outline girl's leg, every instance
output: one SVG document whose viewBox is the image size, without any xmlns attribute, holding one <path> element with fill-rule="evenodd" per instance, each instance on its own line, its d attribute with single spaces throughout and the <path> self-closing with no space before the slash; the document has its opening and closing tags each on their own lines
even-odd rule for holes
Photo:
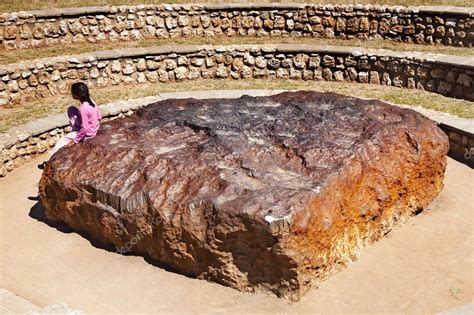
<svg viewBox="0 0 474 315">
<path fill-rule="evenodd" d="M 73 131 L 60 138 L 53 148 L 48 153 L 48 160 L 60 149 L 69 143 L 73 141 L 77 135 L 77 132 Z"/>
<path fill-rule="evenodd" d="M 59 139 L 55 145 L 48 153 L 48 159 L 42 163 L 37 166 L 41 169 L 45 168 L 44 167 L 46 162 L 58 151 L 63 147 L 74 140 L 80 128 L 79 112 L 78 108 L 74 106 L 70 106 L 67 111 L 71 128 L 73 130 L 68 134 Z"/>
<path fill-rule="evenodd" d="M 61 138 L 60 138 L 53 148 L 48 152 L 48 160 L 60 149 L 72 141 L 74 140 L 65 136 Z"/>
</svg>

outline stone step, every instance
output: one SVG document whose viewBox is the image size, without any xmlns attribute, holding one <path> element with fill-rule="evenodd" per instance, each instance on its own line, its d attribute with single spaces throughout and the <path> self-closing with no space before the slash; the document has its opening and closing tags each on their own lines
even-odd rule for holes
<svg viewBox="0 0 474 315">
<path fill-rule="evenodd" d="M 15 294 L 4 288 L 0 288 L 0 314 L 23 314 L 27 312 L 30 312 L 34 311 L 39 312 L 43 310 L 40 307 L 21 297 Z"/>
<path fill-rule="evenodd" d="M 466 304 L 458 307 L 446 310 L 442 312 L 438 313 L 438 315 L 465 315 L 474 314 L 474 303 L 469 303 L 471 304 Z"/>
</svg>

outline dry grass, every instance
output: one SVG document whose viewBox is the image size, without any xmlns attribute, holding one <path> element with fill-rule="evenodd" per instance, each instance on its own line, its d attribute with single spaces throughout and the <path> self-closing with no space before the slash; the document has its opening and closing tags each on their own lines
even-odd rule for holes
<svg viewBox="0 0 474 315">
<path fill-rule="evenodd" d="M 118 5 L 153 4 L 170 3 L 196 3 L 196 1 L 184 0 L 32 0 L 28 1 L 24 0 L 2 0 L 0 3 L 0 12 L 11 12 L 23 10 L 45 9 L 52 8 L 72 7 L 95 6 Z M 258 0 L 248 1 L 245 2 L 285 2 L 335 4 L 370 4 L 393 5 L 443 5 L 468 7 L 473 5 L 471 0 L 379 0 L 375 1 L 367 0 L 291 0 L 293 1 L 286 0 L 282 1 L 274 0 Z M 225 3 L 232 2 L 239 2 L 237 1 L 209 0 L 197 1 L 200 2 Z"/>
<path fill-rule="evenodd" d="M 92 96 L 100 104 L 116 100 L 144 97 L 166 92 L 201 90 L 244 89 L 290 89 L 326 91 L 348 95 L 383 100 L 398 104 L 405 104 L 427 108 L 445 112 L 467 118 L 474 118 L 474 108 L 471 102 L 444 97 L 440 95 L 417 90 L 403 90 L 398 88 L 365 84 L 357 84 L 333 82 L 298 81 L 288 80 L 199 80 L 174 83 L 160 83 L 129 86 L 116 86 L 92 90 Z M 56 96 L 48 98 L 29 102 L 13 107 L 0 110 L 0 133 L 10 128 L 43 117 L 64 111 L 68 107 L 76 102 L 67 96 Z"/>
<path fill-rule="evenodd" d="M 280 37 L 281 38 L 241 37 L 222 37 L 218 38 L 198 38 L 176 39 L 153 39 L 113 43 L 98 43 L 78 44 L 60 45 L 53 47 L 48 47 L 16 51 L 3 51 L 0 57 L 0 64 L 9 64 L 33 59 L 94 52 L 92 51 L 127 48 L 185 44 L 188 45 L 227 45 L 250 44 L 310 44 L 339 45 L 379 49 L 388 49 L 398 51 L 416 51 L 421 52 L 463 56 L 472 56 L 473 52 L 471 48 L 444 46 L 439 45 L 435 46 L 412 44 L 382 40 L 355 40 L 308 38 Z"/>
</svg>

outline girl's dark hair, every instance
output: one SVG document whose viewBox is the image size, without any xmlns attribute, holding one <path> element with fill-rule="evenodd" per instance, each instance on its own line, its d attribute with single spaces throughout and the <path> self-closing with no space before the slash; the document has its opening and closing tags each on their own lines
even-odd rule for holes
<svg viewBox="0 0 474 315">
<path fill-rule="evenodd" d="M 89 90 L 86 84 L 82 82 L 78 82 L 71 85 L 71 94 L 81 102 L 87 102 L 93 107 L 95 107 L 95 104 L 91 101 L 90 97 Z"/>
</svg>

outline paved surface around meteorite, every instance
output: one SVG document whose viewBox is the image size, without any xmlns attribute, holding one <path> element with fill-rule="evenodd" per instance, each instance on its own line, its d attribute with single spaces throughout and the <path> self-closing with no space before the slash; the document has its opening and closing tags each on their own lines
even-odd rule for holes
<svg viewBox="0 0 474 315">
<path fill-rule="evenodd" d="M 54 303 L 66 303 L 70 308 L 87 312 L 198 312 L 202 313 L 269 312 L 391 312 L 430 313 L 449 309 L 459 313 L 472 312 L 474 295 L 473 275 L 474 259 L 473 235 L 474 219 L 473 212 L 474 170 L 449 158 L 444 189 L 426 211 L 413 218 L 406 224 L 396 228 L 379 242 L 364 250 L 359 260 L 340 273 L 326 281 L 319 289 L 314 288 L 296 305 L 266 294 L 245 294 L 217 284 L 185 277 L 153 266 L 140 257 L 124 256 L 95 247 L 86 239 L 75 233 L 65 233 L 41 221 L 37 200 L 37 186 L 41 173 L 35 166 L 45 157 L 39 156 L 0 180 L 0 288 L 5 288 L 0 295 L 0 312 L 34 310 Z"/>
<path fill-rule="evenodd" d="M 470 303 L 474 298 L 473 277 L 473 212 L 474 170 L 449 158 L 444 189 L 426 211 L 410 219 L 408 223 L 395 229 L 379 242 L 365 249 L 358 260 L 343 271 L 322 284 L 321 288 L 314 288 L 298 303 L 290 304 L 285 300 L 263 294 L 246 294 L 220 285 L 182 276 L 151 265 L 141 257 L 124 256 L 95 247 L 86 239 L 75 233 L 62 232 L 35 218 L 38 214 L 37 195 L 37 184 L 42 173 L 35 166 L 45 157 L 41 156 L 32 160 L 0 180 L 0 286 L 18 295 L 40 307 L 55 303 L 66 303 L 68 307 L 86 312 L 198 312 L 203 313 L 254 312 L 393 312 L 430 313 L 449 309 Z"/>
</svg>

